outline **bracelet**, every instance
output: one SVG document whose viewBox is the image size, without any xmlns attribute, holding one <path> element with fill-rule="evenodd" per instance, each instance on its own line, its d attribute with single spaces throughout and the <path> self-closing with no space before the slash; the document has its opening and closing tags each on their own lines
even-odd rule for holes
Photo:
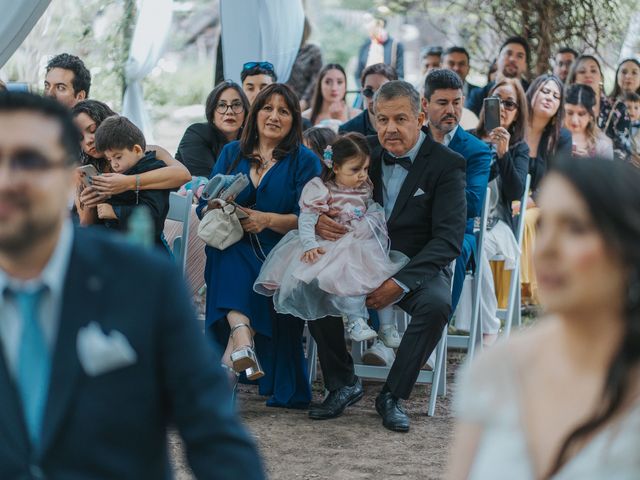
<svg viewBox="0 0 640 480">
<path fill-rule="evenodd" d="M 136 201 L 136 205 L 138 205 L 139 201 L 139 194 L 141 182 L 140 181 L 140 175 L 136 175 L 135 178 L 136 185 L 135 186 Z"/>
</svg>

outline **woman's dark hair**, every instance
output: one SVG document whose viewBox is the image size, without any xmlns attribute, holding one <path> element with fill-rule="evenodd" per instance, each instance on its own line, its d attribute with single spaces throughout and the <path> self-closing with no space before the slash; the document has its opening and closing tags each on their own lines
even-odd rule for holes
<svg viewBox="0 0 640 480">
<path fill-rule="evenodd" d="M 594 111 L 594 108 L 596 104 L 596 95 L 594 90 L 588 85 L 577 84 L 573 84 L 566 89 L 565 100 L 565 105 L 575 105 L 584 107 L 591 118 L 586 130 L 587 137 L 593 146 L 595 144 L 597 136 L 597 118 Z"/>
<path fill-rule="evenodd" d="M 623 64 L 630 62 L 634 63 L 634 64 L 640 68 L 640 61 L 634 58 L 626 58 L 620 62 L 617 68 L 614 79 L 615 78 L 614 87 L 611 93 L 610 98 L 614 101 L 618 99 L 618 97 L 622 96 L 622 90 L 618 83 L 618 74 Z M 640 94 L 640 85 L 635 93 Z"/>
<path fill-rule="evenodd" d="M 219 128 L 215 125 L 214 120 L 215 110 L 221 96 L 227 89 L 232 89 L 236 91 L 240 97 L 244 111 L 244 120 L 238 133 L 239 138 L 246 121 L 250 106 L 249 102 L 245 94 L 240 85 L 230 80 L 226 80 L 217 85 L 208 95 L 205 104 L 205 116 L 214 133 L 214 137 L 213 145 L 214 149 L 213 153 L 215 158 L 217 158 L 221 150 L 229 141 Z"/>
<path fill-rule="evenodd" d="M 321 110 L 323 104 L 322 89 L 322 82 L 327 73 L 331 70 L 337 70 L 341 72 L 345 80 L 345 96 L 343 100 L 346 98 L 346 87 L 347 79 L 345 71 L 341 65 L 335 63 L 331 63 L 324 66 L 318 74 L 316 83 L 314 89 L 311 106 L 311 113 L 310 120 L 312 125 L 315 125 L 315 121 Z"/>
<path fill-rule="evenodd" d="M 494 85 L 489 92 L 488 97 L 492 96 L 499 87 L 506 86 L 511 86 L 514 90 L 516 94 L 516 102 L 518 106 L 516 117 L 508 129 L 510 136 L 509 146 L 512 146 L 524 140 L 527 129 L 529 115 L 527 98 L 519 80 L 511 78 L 504 78 Z M 484 118 L 484 105 L 479 115 L 479 121 L 476 130 L 478 137 L 483 138 L 487 136 L 489 132 L 485 131 Z"/>
<path fill-rule="evenodd" d="M 559 450 L 552 468 L 545 478 L 549 478 L 558 472 L 567 461 L 577 445 L 612 419 L 623 406 L 629 392 L 634 369 L 640 361 L 640 250 L 637 245 L 640 234 L 640 169 L 626 163 L 600 159 L 566 157 L 557 159 L 551 170 L 570 182 L 586 203 L 594 223 L 610 250 L 628 269 L 627 292 L 620 292 L 625 295 L 624 316 L 624 332 L 619 346 L 609 366 L 596 413 L 569 434 Z"/>
<path fill-rule="evenodd" d="M 351 132 L 341 136 L 331 145 L 332 149 L 332 155 L 331 159 L 333 163 L 333 167 L 329 168 L 323 160 L 322 165 L 322 171 L 321 178 L 324 183 L 335 179 L 334 167 L 343 165 L 346 161 L 355 157 L 360 159 L 364 163 L 370 154 L 370 149 L 365 136 L 356 132 Z"/>
<path fill-rule="evenodd" d="M 497 59 L 494 59 L 490 65 L 488 70 L 487 73 L 487 84 L 492 82 L 491 77 L 492 74 L 497 72 Z"/>
<path fill-rule="evenodd" d="M 324 151 L 327 146 L 335 142 L 338 137 L 333 129 L 326 127 L 313 127 L 303 131 L 303 139 L 311 150 L 321 159 L 323 158 Z"/>
<path fill-rule="evenodd" d="M 279 95 L 283 97 L 292 117 L 292 122 L 291 129 L 275 148 L 273 152 L 273 159 L 279 160 L 291 153 L 298 150 L 302 142 L 302 121 L 300 107 L 298 98 L 291 88 L 284 84 L 280 83 L 275 83 L 267 86 L 259 92 L 251 106 L 240 140 L 240 147 L 242 155 L 247 158 L 256 163 L 260 163 L 260 157 L 253 152 L 258 149 L 260 139 L 258 131 L 258 115 L 268 101 L 275 95 Z"/>
<path fill-rule="evenodd" d="M 543 132 L 543 136 L 548 133 L 549 139 L 547 146 L 547 153 L 554 153 L 560 136 L 560 132 L 563 125 L 564 117 L 564 90 L 562 82 L 557 76 L 549 74 L 543 74 L 535 79 L 529 87 L 526 94 L 529 112 L 529 118 L 528 123 L 530 124 L 534 114 L 533 101 L 537 93 L 549 82 L 555 83 L 559 91 L 560 97 L 559 107 L 556 113 L 546 126 Z"/>
<path fill-rule="evenodd" d="M 78 102 L 71 110 L 72 117 L 74 118 L 83 113 L 90 117 L 96 124 L 96 129 L 100 126 L 105 119 L 112 116 L 117 115 L 109 106 L 104 103 L 97 100 L 88 99 Z M 107 172 L 110 170 L 109 163 L 105 158 L 95 158 L 82 151 L 81 156 L 81 162 L 83 165 L 92 164 L 100 172 Z"/>
</svg>

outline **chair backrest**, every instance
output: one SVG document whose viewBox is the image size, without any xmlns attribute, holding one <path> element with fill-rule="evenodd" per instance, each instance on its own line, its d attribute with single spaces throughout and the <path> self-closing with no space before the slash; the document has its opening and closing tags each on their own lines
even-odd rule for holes
<svg viewBox="0 0 640 480">
<path fill-rule="evenodd" d="M 531 180 L 531 176 L 532 175 L 528 174 L 525 181 L 525 186 L 522 198 L 521 199 L 520 214 L 519 214 L 516 226 L 516 239 L 519 248 L 521 248 L 523 239 L 525 222 L 525 216 L 527 208 L 528 199 Z"/>
<path fill-rule="evenodd" d="M 183 226 L 182 231 L 182 235 L 176 237 L 171 246 L 174 257 L 183 272 L 185 271 L 188 248 L 189 230 L 193 197 L 193 190 L 188 190 L 186 196 L 179 195 L 175 192 L 170 192 L 170 204 L 169 211 L 167 215 L 167 219 L 182 222 Z"/>
</svg>

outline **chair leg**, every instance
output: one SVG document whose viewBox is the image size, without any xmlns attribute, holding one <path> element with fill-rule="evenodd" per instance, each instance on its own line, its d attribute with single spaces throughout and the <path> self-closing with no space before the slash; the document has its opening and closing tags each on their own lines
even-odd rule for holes
<svg viewBox="0 0 640 480">
<path fill-rule="evenodd" d="M 436 403 L 438 394 L 442 395 L 446 394 L 446 368 L 444 364 L 446 361 L 446 356 L 447 326 L 445 326 L 441 339 L 436 348 L 436 363 L 434 367 L 434 374 L 432 379 L 431 390 L 427 414 L 429 416 L 434 416 Z"/>
</svg>

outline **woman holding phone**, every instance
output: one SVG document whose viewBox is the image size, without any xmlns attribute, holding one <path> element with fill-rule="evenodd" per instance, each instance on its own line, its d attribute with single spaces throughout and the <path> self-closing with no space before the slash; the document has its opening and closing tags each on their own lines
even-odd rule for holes
<svg viewBox="0 0 640 480">
<path fill-rule="evenodd" d="M 481 280 L 481 296 L 480 316 L 485 343 L 490 344 L 495 340 L 501 323 L 496 317 L 497 303 L 493 276 L 488 260 L 497 255 L 504 257 L 504 270 L 514 270 L 519 249 L 513 232 L 511 203 L 522 198 L 529 166 L 529 148 L 525 140 L 528 116 L 528 108 L 525 94 L 520 82 L 514 79 L 506 78 L 501 80 L 491 89 L 480 114 L 480 119 L 477 129 L 472 133 L 492 146 L 493 158 L 489 179 L 490 198 L 487 231 L 484 237 L 483 274 Z M 498 111 L 497 119 L 486 114 L 492 103 L 497 103 Z M 487 125 L 491 120 L 498 124 L 490 130 Z M 460 314 L 459 319 L 467 319 L 471 316 Z M 462 328 L 458 322 L 457 327 Z"/>
<path fill-rule="evenodd" d="M 116 114 L 112 109 L 102 102 L 95 100 L 85 100 L 76 104 L 72 110 L 72 115 L 77 126 L 81 133 L 82 165 L 93 165 L 99 175 L 91 177 L 91 187 L 79 181 L 75 202 L 80 224 L 85 225 L 98 223 L 96 206 L 104 202 L 107 197 L 127 191 L 139 190 L 166 189 L 178 188 L 192 179 L 186 167 L 176 160 L 164 148 L 153 145 L 147 145 L 147 150 L 156 151 L 156 157 L 168 166 L 140 174 L 140 181 L 137 187 L 135 176 L 128 176 L 112 172 L 108 162 L 103 155 L 97 152 L 95 148 L 95 131 L 106 118 Z"/>
</svg>

